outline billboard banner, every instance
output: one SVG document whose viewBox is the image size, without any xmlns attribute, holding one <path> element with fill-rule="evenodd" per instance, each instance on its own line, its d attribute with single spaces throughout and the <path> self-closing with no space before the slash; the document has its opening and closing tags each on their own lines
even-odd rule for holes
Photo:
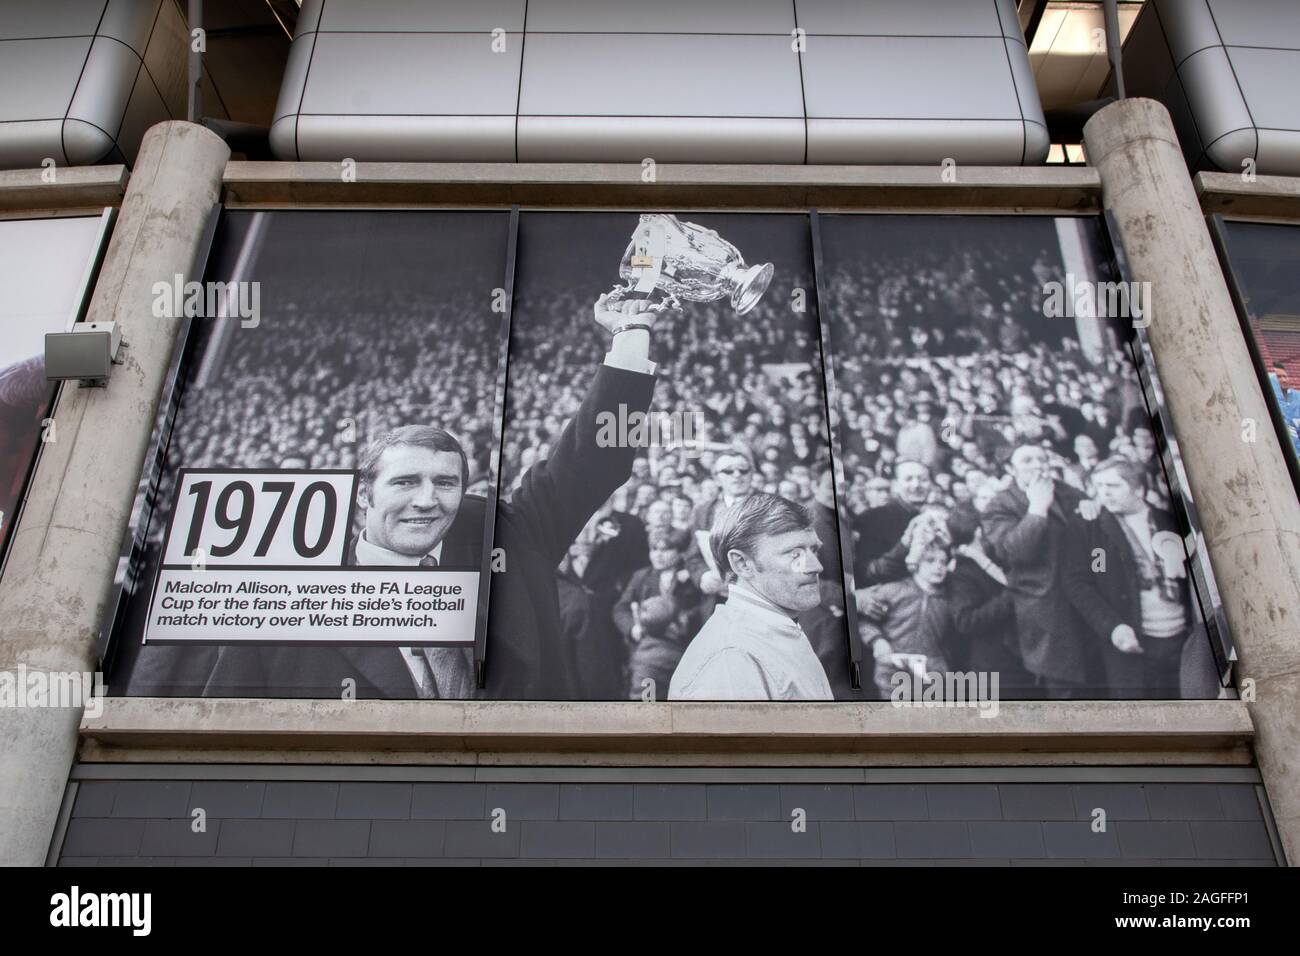
<svg viewBox="0 0 1300 956">
<path fill-rule="evenodd" d="M 57 421 L 49 415 L 55 393 L 44 374 L 44 335 L 67 330 L 78 318 L 94 281 L 99 254 L 106 240 L 111 213 L 102 216 L 0 221 L 0 381 L 0 567 L 41 442 L 57 441 Z"/>
<path fill-rule="evenodd" d="M 473 645 L 479 569 L 417 566 L 364 570 L 365 540 L 348 545 L 350 518 L 357 499 L 357 473 L 350 471 L 182 471 L 144 635 L 144 642 L 269 643 L 351 644 L 400 641 L 403 645 Z"/>
<path fill-rule="evenodd" d="M 1227 271 L 1244 314 L 1242 319 L 1262 381 L 1263 391 L 1269 403 L 1288 462 L 1300 493 L 1300 225 L 1227 221 L 1220 223 L 1216 217 L 1216 226 L 1226 237 Z"/>
<path fill-rule="evenodd" d="M 1127 333 L 1150 306 L 1144 290 L 1116 284 L 1096 219 L 687 212 L 297 211 L 225 213 L 199 307 L 181 370 L 179 402 L 161 470 L 141 483 L 142 556 L 127 572 L 109 692 L 145 695 L 543 700 L 892 700 L 995 708 L 998 698 L 1216 697 L 1221 690 L 1210 649 Z M 167 286 L 159 307 L 175 309 L 191 293 Z"/>
</svg>

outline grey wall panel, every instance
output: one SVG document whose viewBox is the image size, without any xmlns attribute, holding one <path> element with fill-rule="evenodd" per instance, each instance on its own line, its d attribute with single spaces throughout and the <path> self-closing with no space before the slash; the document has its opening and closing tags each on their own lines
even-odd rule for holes
<svg viewBox="0 0 1300 956">
<path fill-rule="evenodd" d="M 274 114 L 275 119 L 298 114 L 304 93 L 308 69 L 319 34 L 312 32 L 296 37 L 291 43 Z M 285 159 L 297 157 L 280 156 Z"/>
<path fill-rule="evenodd" d="M 307 114 L 297 118 L 297 147 L 304 159 L 337 161 L 347 157 L 360 161 L 410 161 L 441 162 L 465 161 L 514 162 L 515 116 L 424 115 L 420 116 L 320 116 Z M 280 152 L 273 137 L 273 148 Z"/>
<path fill-rule="evenodd" d="M 155 22 L 143 57 L 146 69 L 165 105 L 166 113 L 174 118 L 187 116 L 187 85 L 189 36 L 186 24 L 174 3 L 166 2 L 160 8 L 159 15 Z M 205 114 L 212 115 L 221 106 L 219 102 L 205 104 Z"/>
<path fill-rule="evenodd" d="M 89 37 L 63 37 L 47 39 L 0 41 L 0 122 L 60 118 L 65 115 L 90 45 Z"/>
<path fill-rule="evenodd" d="M 296 112 L 274 120 L 269 130 L 269 145 L 274 155 L 281 160 L 290 161 L 296 161 L 301 158 L 297 140 L 297 132 L 300 116 Z"/>
<path fill-rule="evenodd" d="M 116 138 L 143 62 L 135 52 L 111 38 L 97 37 L 93 42 L 85 64 L 85 80 L 79 84 L 67 114 L 69 120 L 79 120 L 101 128 L 112 139 Z M 92 159 L 76 157 L 68 146 L 69 160 L 74 164 L 92 163 L 98 160 L 97 156 Z"/>
<path fill-rule="evenodd" d="M 1260 129 L 1256 131 L 1257 141 L 1257 161 L 1259 168 L 1269 170 L 1270 174 L 1276 175 L 1300 177 L 1300 133 L 1289 130 Z M 1240 169 L 1240 164 L 1235 168 Z"/>
<path fill-rule="evenodd" d="M 519 115 L 615 116 L 803 117 L 798 58 L 788 37 L 746 36 L 530 34 L 524 54 L 523 80 L 519 106 Z"/>
<path fill-rule="evenodd" d="M 534 0 L 523 3 L 456 4 L 410 0 L 376 0 L 367 4 L 305 1 L 276 111 L 271 149 L 283 159 L 390 158 L 498 158 L 498 118 L 517 120 L 517 150 L 509 159 L 567 161 L 630 160 L 805 162 L 815 155 L 899 156 L 901 162 L 928 163 L 956 154 L 970 162 L 1031 163 L 1046 159 L 1043 118 L 1012 0 L 881 0 L 869 4 L 839 0 L 756 0 L 750 3 L 668 0 L 658 3 L 609 3 L 596 0 Z M 809 118 L 866 122 L 825 127 L 827 140 L 821 151 L 805 143 Z M 528 35 L 508 34 L 506 54 L 491 53 L 489 30 L 498 25 L 517 31 L 526 25 Z M 952 119 L 1014 124 L 993 137 Z M 796 25 L 808 32 L 806 53 L 792 50 L 791 32 Z M 892 132 L 870 121 L 881 119 L 907 120 Z M 484 117 L 480 125 L 450 122 L 457 115 Z M 378 137 L 375 142 L 348 142 L 349 135 Z M 470 138 L 460 145 L 444 141 L 459 134 Z M 940 144 L 944 133 L 960 138 Z"/>
<path fill-rule="evenodd" d="M 1222 43 L 1214 19 L 1208 5 L 1202 0 L 1152 0 L 1167 43 L 1176 63 L 1180 63 L 1195 52 Z"/>
<path fill-rule="evenodd" d="M 101 2 L 104 12 L 97 31 L 97 35 L 114 38 L 139 53 L 145 51 L 152 32 L 164 5 L 164 0 L 107 0 L 106 4 Z M 167 0 L 166 5 L 178 19 L 179 13 L 174 2 Z"/>
<path fill-rule="evenodd" d="M 568 161 L 578 154 L 593 162 L 640 162 L 647 157 L 659 162 L 766 163 L 797 164 L 804 162 L 805 121 L 801 118 L 716 117 L 558 117 L 521 115 L 518 122 L 518 144 L 519 162 Z"/>
<path fill-rule="evenodd" d="M 918 155 L 935 156 L 934 164 L 951 157 L 960 164 L 983 165 L 1018 165 L 1024 148 L 1024 124 L 1018 120 L 965 120 L 947 119 L 911 120 L 826 119 L 810 118 L 808 122 L 808 162 L 819 164 L 864 164 L 901 165 L 914 164 Z"/>
<path fill-rule="evenodd" d="M 5 0 L 0 9 L 0 40 L 17 39 L 33 39 L 49 37 L 89 36 L 94 34 L 104 9 L 105 0 Z"/>
<path fill-rule="evenodd" d="M 891 36 L 1004 36 L 997 0 L 871 0 L 796 0 L 798 25 L 809 34 Z"/>
<path fill-rule="evenodd" d="M 138 78 L 125 111 L 122 124 L 116 138 L 116 145 L 124 154 L 133 155 L 137 153 L 145 132 L 156 123 L 158 115 L 167 113 L 167 107 L 163 102 L 155 85 L 143 69 Z"/>
<path fill-rule="evenodd" d="M 607 0 L 531 0 L 528 4 L 528 28 L 530 32 L 621 33 L 649 32 L 654 33 L 779 34 L 789 36 L 795 26 L 795 3 L 790 0 L 754 0 L 712 3 L 695 0 L 658 0 L 652 3 L 612 3 Z"/>
<path fill-rule="evenodd" d="M 506 52 L 494 53 L 487 34 L 385 34 L 361 33 L 341 34 L 321 32 L 317 36 L 301 108 L 303 114 L 382 115 L 513 115 L 517 103 L 522 36 L 518 33 L 505 35 Z"/>
<path fill-rule="evenodd" d="M 1230 172 L 1241 172 L 1247 160 L 1257 160 L 1259 141 L 1259 131 L 1252 127 L 1245 127 L 1227 132 L 1205 145 L 1202 159 L 1197 165 L 1201 168 L 1210 168 Z"/>
<path fill-rule="evenodd" d="M 0 122 L 11 120 L 0 133 L 0 169 L 38 166 L 45 157 L 72 164 L 96 163 L 120 156 L 131 163 L 144 127 L 183 113 L 186 35 L 179 11 L 171 0 L 8 0 L 0 5 Z M 117 140 L 130 115 L 129 143 Z"/>
<path fill-rule="evenodd" d="M 53 159 L 57 165 L 67 165 L 67 159 L 62 146 L 62 129 L 65 121 L 61 119 L 0 122 L 0 168 L 35 168 L 41 166 L 46 157 Z M 1 78 L 0 86 L 4 86 Z"/>
<path fill-rule="evenodd" d="M 61 142 L 69 165 L 92 165 L 102 163 L 114 150 L 115 136 L 101 127 L 90 122 L 70 116 L 62 124 Z"/>
<path fill-rule="evenodd" d="M 1254 123 L 1238 88 L 1226 50 L 1222 47 L 1208 47 L 1185 59 L 1179 69 L 1179 76 L 1187 97 L 1193 108 L 1194 117 L 1202 143 L 1208 145 L 1226 134 L 1234 131 L 1253 127 Z"/>
<path fill-rule="evenodd" d="M 1300 4 L 1293 0 L 1205 0 L 1223 43 L 1232 46 L 1253 46 L 1260 47 L 1295 46 L 1300 34 Z M 1300 76 L 1292 74 L 1292 86 L 1300 85 Z M 1286 42 L 1278 43 L 1284 37 Z"/>
<path fill-rule="evenodd" d="M 1255 160 L 1257 173 L 1294 176 L 1300 168 L 1300 99 L 1295 92 L 1300 82 L 1300 3 L 1289 0 L 1155 0 L 1143 10 L 1125 46 L 1125 67 L 1129 94 L 1158 97 L 1169 108 L 1191 167 L 1239 172 L 1245 160 Z M 1177 68 L 1173 76 L 1166 75 L 1170 64 Z"/>
<path fill-rule="evenodd" d="M 385 0 L 381 3 L 359 2 L 339 2 L 325 3 L 319 14 L 318 29 L 322 31 L 344 31 L 443 32 L 466 31 L 490 34 L 491 30 L 498 28 L 508 31 L 521 31 L 524 27 L 525 0 L 475 0 L 471 4 L 458 0 Z"/>
<path fill-rule="evenodd" d="M 1016 94 L 1016 104 L 1025 123 L 1025 145 L 1022 164 L 1035 165 L 1046 162 L 1050 146 L 1050 139 L 1027 50 L 1023 43 L 1007 40 L 1004 45 Z"/>
<path fill-rule="evenodd" d="M 302 0 L 299 15 L 295 27 L 295 37 L 316 31 L 318 29 L 324 0 Z"/>
<path fill-rule="evenodd" d="M 1238 47 L 1228 47 L 1227 55 L 1236 79 L 1244 95 L 1250 115 L 1257 127 L 1263 128 L 1300 130 L 1300 29 L 1295 32 L 1296 49 L 1257 49 Z M 1300 10 L 1300 0 L 1296 4 Z"/>
<path fill-rule="evenodd" d="M 809 118 L 922 119 L 1020 119 L 1020 109 L 1008 65 L 1005 42 L 1001 38 L 903 37 L 809 37 L 809 51 L 804 58 L 804 86 Z M 915 69 L 918 62 L 927 64 L 924 71 Z"/>
</svg>

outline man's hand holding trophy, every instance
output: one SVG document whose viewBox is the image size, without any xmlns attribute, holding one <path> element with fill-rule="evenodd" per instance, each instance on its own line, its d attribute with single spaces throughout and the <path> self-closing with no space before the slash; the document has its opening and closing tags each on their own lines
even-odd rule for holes
<svg viewBox="0 0 1300 956">
<path fill-rule="evenodd" d="M 771 263 L 747 267 L 738 249 L 711 230 L 668 214 L 642 214 L 618 268 L 625 285 L 602 294 L 594 304 L 594 320 L 614 336 L 609 357 L 617 363 L 621 360 L 638 363 L 648 359 L 649 335 L 658 319 L 669 310 L 681 311 L 683 301 L 705 302 L 728 298 L 738 315 L 743 315 L 755 306 L 769 286 L 774 271 Z"/>
</svg>

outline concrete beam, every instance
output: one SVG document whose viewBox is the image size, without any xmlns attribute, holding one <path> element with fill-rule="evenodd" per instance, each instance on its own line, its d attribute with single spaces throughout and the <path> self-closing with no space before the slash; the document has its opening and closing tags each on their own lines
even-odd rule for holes
<svg viewBox="0 0 1300 956">
<path fill-rule="evenodd" d="M 712 208 L 863 208 L 908 211 L 958 210 L 967 212 L 1094 211 L 1099 208 L 1100 182 L 1091 168 L 1041 167 L 959 167 L 947 172 L 941 167 L 785 166 L 661 164 L 656 167 L 654 182 L 644 182 L 640 164 L 384 163 L 357 163 L 353 180 L 346 179 L 339 163 L 245 162 L 230 162 L 224 178 L 228 204 L 270 207 L 364 205 L 495 206 L 514 204 L 543 206 L 649 208 L 692 206 Z"/>
<path fill-rule="evenodd" d="M 87 321 L 120 323 L 126 348 L 107 388 L 65 388 L 54 412 L 58 438 L 44 447 L 22 518 L 13 533 L 10 557 L 0 584 L 0 669 L 76 673 L 94 671 L 93 648 L 109 594 L 179 320 L 154 318 L 151 309 L 153 283 L 190 273 L 204 225 L 219 194 L 220 176 L 230 152 L 221 138 L 199 126 L 172 121 L 153 127 L 146 135 L 93 293 Z M 0 864 L 37 865 L 43 864 L 76 746 L 80 708 L 5 708 L 0 714 Z"/>
<path fill-rule="evenodd" d="M 1259 176 L 1253 181 L 1245 181 L 1240 174 L 1204 172 L 1196 174 L 1194 185 L 1205 214 L 1220 213 L 1229 217 L 1245 217 L 1300 221 L 1300 177 Z"/>
<path fill-rule="evenodd" d="M 820 704 L 663 702 L 654 704 L 581 702 L 381 701 L 149 698 L 108 698 L 101 716 L 82 720 L 81 733 L 102 756 L 109 748 L 176 749 L 193 761 L 193 750 L 359 751 L 468 753 L 671 754 L 817 754 L 888 754 L 953 753 L 965 762 L 973 751 L 1006 754 L 1090 753 L 1094 762 L 1112 753 L 1177 752 L 1189 755 L 1232 750 L 1249 741 L 1253 732 L 1245 706 L 1237 701 L 1002 701 L 996 716 L 982 716 L 975 708 L 897 707 L 888 702 Z"/>
<path fill-rule="evenodd" d="M 1152 283 L 1152 316 L 1147 331 L 1172 418 L 1238 655 L 1237 679 L 1254 681 L 1255 702 L 1248 704 L 1257 730 L 1255 749 L 1285 847 L 1292 860 L 1300 860 L 1300 607 L 1300 507 L 1219 263 L 1169 115 L 1159 102 L 1129 98 L 1100 110 L 1085 126 L 1085 150 L 1101 175 L 1104 203 L 1112 212 L 1135 279 Z"/>
<path fill-rule="evenodd" d="M 101 209 L 106 206 L 118 206 L 124 197 L 130 175 L 124 165 L 84 167 L 61 167 L 50 170 L 0 170 L 0 212 L 7 213 L 13 211 L 36 215 L 78 209 Z M 50 174 L 54 176 L 54 182 L 47 181 Z"/>
</svg>

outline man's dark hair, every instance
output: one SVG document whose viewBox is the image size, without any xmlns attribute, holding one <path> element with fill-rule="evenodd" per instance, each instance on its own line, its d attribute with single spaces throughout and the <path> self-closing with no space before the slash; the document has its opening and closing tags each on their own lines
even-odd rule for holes
<svg viewBox="0 0 1300 956">
<path fill-rule="evenodd" d="M 466 455 L 459 441 L 447 431 L 439 427 L 424 425 L 406 425 L 389 430 L 371 441 L 362 451 L 358 460 L 358 468 L 363 488 L 372 489 L 382 454 L 390 448 L 407 445 L 426 448 L 435 452 L 452 452 L 458 455 L 461 463 L 461 477 L 462 491 L 469 486 L 468 465 Z"/>
<path fill-rule="evenodd" d="M 728 553 L 734 549 L 752 557 L 759 539 L 794 531 L 811 530 L 813 526 L 812 518 L 804 507 L 781 496 L 758 491 L 719 513 L 710 532 L 710 547 L 724 580 L 734 582 L 737 577 L 729 562 Z"/>
</svg>

